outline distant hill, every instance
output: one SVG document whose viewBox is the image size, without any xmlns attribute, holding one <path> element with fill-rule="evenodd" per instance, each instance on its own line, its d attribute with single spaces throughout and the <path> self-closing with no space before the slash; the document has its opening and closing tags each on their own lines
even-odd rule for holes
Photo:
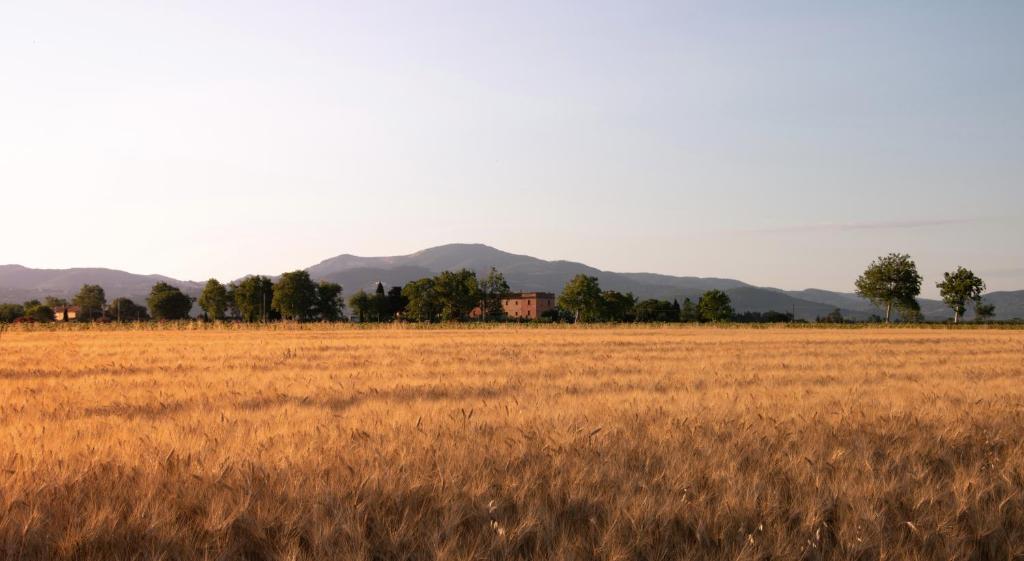
<svg viewBox="0 0 1024 561">
<path fill-rule="evenodd" d="M 677 299 L 681 301 L 686 298 L 696 299 L 706 290 L 719 289 L 729 293 L 738 311 L 795 311 L 798 318 L 811 320 L 829 313 L 835 306 L 791 295 L 776 289 L 755 287 L 738 280 L 722 278 L 681 277 L 650 273 L 622 273 L 605 271 L 580 263 L 560 260 L 548 261 L 529 256 L 509 253 L 481 244 L 452 244 L 428 249 L 404 256 L 376 257 L 362 257 L 345 254 L 325 260 L 307 269 L 313 277 L 339 283 L 350 292 L 359 289 L 372 289 L 379 280 L 387 286 L 396 286 L 444 270 L 467 268 L 484 275 L 493 266 L 503 273 L 513 290 L 559 292 L 568 280 L 580 273 L 597 277 L 603 288 L 632 293 L 641 298 Z M 864 320 L 872 314 L 844 308 L 844 316 Z"/>
<path fill-rule="evenodd" d="M 378 280 L 389 286 L 397 285 L 445 270 L 468 269 L 476 271 L 480 275 L 485 274 L 493 267 L 501 271 L 514 290 L 559 292 L 568 280 L 580 273 L 597 277 L 603 288 L 633 293 L 645 298 L 693 297 L 711 288 L 725 289 L 749 285 L 733 279 L 710 279 L 694 277 L 678 277 L 646 273 L 620 273 L 604 271 L 581 263 L 560 260 L 548 261 L 529 256 L 509 253 L 481 244 L 451 244 L 424 250 L 404 256 L 378 257 L 360 257 L 346 254 L 325 260 L 307 269 L 314 278 L 330 280 L 353 290 L 372 288 Z"/>
<path fill-rule="evenodd" d="M 843 293 L 817 289 L 807 289 L 798 291 L 783 291 L 787 294 L 795 298 L 816 302 L 827 305 L 833 308 L 845 309 L 875 313 L 875 307 L 868 301 L 852 293 Z"/>
<path fill-rule="evenodd" d="M 869 302 L 853 294 L 816 289 L 789 291 L 766 287 L 757 287 L 735 279 L 707 277 L 682 277 L 651 273 L 625 273 L 605 271 L 580 263 L 561 260 L 550 261 L 506 252 L 481 244 L 448 244 L 401 256 L 367 257 L 345 254 L 327 259 L 306 269 L 314 279 L 338 282 L 350 294 L 360 289 L 372 290 L 378 281 L 389 287 L 396 286 L 446 270 L 467 268 L 483 275 L 493 266 L 503 273 L 513 290 L 559 292 L 568 280 L 579 273 L 597 277 L 603 288 L 632 293 L 640 298 L 655 298 L 671 300 L 696 299 L 706 290 L 719 289 L 728 292 L 737 312 L 794 312 L 797 318 L 812 320 L 839 308 L 844 317 L 861 320 L 882 312 Z M 0 265 L 0 302 L 18 302 L 47 296 L 72 297 L 84 283 L 104 286 L 108 299 L 124 296 L 143 303 L 153 284 L 162 281 L 177 286 L 194 297 L 201 292 L 203 283 L 179 280 L 160 275 L 142 275 L 102 268 L 33 269 L 16 265 Z M 989 293 L 984 298 L 995 306 L 998 319 L 1024 318 L 1024 290 Z M 951 311 L 940 300 L 920 299 L 922 311 L 927 319 L 939 320 L 951 317 Z"/>
<path fill-rule="evenodd" d="M 984 301 L 994 305 L 996 309 L 996 317 L 1000 319 L 1020 319 L 1024 320 L 1024 290 L 1019 290 L 1015 291 L 1001 291 L 988 293 L 983 296 Z"/>
<path fill-rule="evenodd" d="M 709 279 L 693 277 L 677 277 L 645 273 L 618 273 L 605 271 L 580 263 L 568 261 L 548 261 L 529 256 L 509 253 L 481 244 L 451 244 L 423 250 L 406 256 L 378 257 L 361 257 L 345 254 L 325 260 L 307 269 L 312 276 L 337 282 L 354 290 L 370 288 L 379 280 L 387 285 L 397 285 L 445 270 L 469 269 L 485 275 L 492 266 L 501 271 L 515 290 L 558 292 L 570 278 L 578 274 L 585 274 L 598 277 L 603 288 L 638 293 L 641 289 L 644 297 L 668 297 L 681 294 L 692 295 L 713 288 L 725 289 L 748 285 L 740 281 L 729 279 Z M 367 270 L 380 276 L 367 282 Z"/>
<path fill-rule="evenodd" d="M 770 288 L 752 287 L 741 287 L 727 290 L 726 291 L 732 301 L 733 307 L 738 311 L 765 312 L 772 311 L 793 313 L 796 318 L 812 321 L 819 317 L 823 317 L 839 308 L 845 319 L 856 320 L 866 320 L 875 312 L 862 310 L 806 298 L 796 297 L 784 291 Z"/>
<path fill-rule="evenodd" d="M 148 295 L 152 286 L 158 282 L 167 282 L 194 296 L 202 290 L 202 283 L 183 281 L 160 275 L 140 275 L 117 270 L 101 268 L 36 269 L 15 265 L 0 265 L 0 302 L 21 302 L 33 299 L 41 299 L 47 296 L 69 298 L 75 295 L 84 284 L 97 284 L 104 288 L 108 301 L 120 297 L 127 297 L 138 303 L 143 303 Z"/>
</svg>

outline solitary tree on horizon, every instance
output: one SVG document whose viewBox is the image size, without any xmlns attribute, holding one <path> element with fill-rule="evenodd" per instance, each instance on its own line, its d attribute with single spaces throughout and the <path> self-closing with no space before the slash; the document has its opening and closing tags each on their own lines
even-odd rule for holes
<svg viewBox="0 0 1024 561">
<path fill-rule="evenodd" d="M 954 272 L 944 272 L 944 279 L 936 285 L 944 302 L 954 311 L 954 324 L 958 323 L 965 312 L 968 301 L 972 301 L 976 307 L 982 303 L 982 293 L 986 290 L 985 282 L 971 271 L 959 265 Z"/>
<path fill-rule="evenodd" d="M 855 283 L 856 293 L 885 310 L 885 322 L 890 324 L 892 311 L 894 307 L 912 311 L 916 303 L 916 298 L 920 293 L 922 278 L 918 273 L 914 261 L 906 254 L 891 253 L 872 262 Z"/>
</svg>

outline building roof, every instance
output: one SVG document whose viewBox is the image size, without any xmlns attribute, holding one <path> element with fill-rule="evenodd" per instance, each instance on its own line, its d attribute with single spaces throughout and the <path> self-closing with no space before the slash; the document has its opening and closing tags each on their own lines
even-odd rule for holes
<svg viewBox="0 0 1024 561">
<path fill-rule="evenodd" d="M 513 293 L 506 295 L 502 296 L 502 299 L 508 300 L 534 298 L 553 298 L 556 296 L 552 293 L 542 292 L 521 292 L 519 293 Z"/>
</svg>

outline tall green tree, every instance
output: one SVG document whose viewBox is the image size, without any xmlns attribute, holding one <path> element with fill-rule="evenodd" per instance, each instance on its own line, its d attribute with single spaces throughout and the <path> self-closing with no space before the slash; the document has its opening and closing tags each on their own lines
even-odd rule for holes
<svg viewBox="0 0 1024 561">
<path fill-rule="evenodd" d="M 106 312 L 106 316 L 116 321 L 123 322 L 141 321 L 151 319 L 146 308 L 125 297 L 120 297 L 114 299 L 107 307 Z"/>
<path fill-rule="evenodd" d="M 43 299 L 43 304 L 51 308 L 65 307 L 69 304 L 66 299 L 52 296 L 48 296 Z"/>
<path fill-rule="evenodd" d="M 24 317 L 28 318 L 37 322 L 48 323 L 55 320 L 55 314 L 52 308 L 38 301 L 34 301 L 29 305 L 24 305 Z"/>
<path fill-rule="evenodd" d="M 297 270 L 282 274 L 280 279 L 274 286 L 271 306 L 273 310 L 279 312 L 284 319 L 303 321 L 307 321 L 313 318 L 317 302 L 316 285 L 311 279 L 307 271 Z"/>
<path fill-rule="evenodd" d="M 236 292 L 237 286 L 233 283 L 229 283 L 225 285 L 227 306 L 225 314 L 230 318 L 240 318 L 236 301 Z"/>
<path fill-rule="evenodd" d="M 266 276 L 249 276 L 236 285 L 229 287 L 229 292 L 233 297 L 234 307 L 239 317 L 244 321 L 249 322 L 266 321 L 274 318 L 277 314 L 272 310 L 273 288 L 273 282 Z"/>
<path fill-rule="evenodd" d="M 634 320 L 635 307 L 637 303 L 637 298 L 631 293 L 624 294 L 613 290 L 606 290 L 601 293 L 601 319 L 605 321 L 616 322 L 625 322 Z"/>
<path fill-rule="evenodd" d="M 585 322 L 599 320 L 603 301 L 599 283 L 596 277 L 579 274 L 567 283 L 558 299 L 558 305 L 572 313 L 576 322 Z"/>
<path fill-rule="evenodd" d="M 316 294 L 316 298 L 315 313 L 321 320 L 333 322 L 338 320 L 342 317 L 344 306 L 342 295 L 344 289 L 339 284 L 326 281 L 322 281 L 317 285 Z"/>
<path fill-rule="evenodd" d="M 961 266 L 952 272 L 945 272 L 943 281 L 936 284 L 943 300 L 954 312 L 954 323 L 958 323 L 965 312 L 968 301 L 974 302 L 976 309 L 982 300 L 982 295 L 986 287 L 984 281 L 969 270 Z"/>
<path fill-rule="evenodd" d="M 637 322 L 672 322 L 679 321 L 680 310 L 670 302 L 663 300 L 649 299 L 638 303 L 635 308 L 636 318 Z"/>
<path fill-rule="evenodd" d="M 388 290 L 387 297 L 389 314 L 391 318 L 396 318 L 404 314 L 409 301 L 403 294 L 403 288 L 399 286 L 393 286 Z"/>
<path fill-rule="evenodd" d="M 178 288 L 164 282 L 160 282 L 153 286 L 147 301 L 147 306 L 152 317 L 158 320 L 173 320 L 188 319 L 194 299 L 186 295 Z"/>
<path fill-rule="evenodd" d="M 684 322 L 696 322 L 700 321 L 700 316 L 696 306 L 692 300 L 687 297 L 681 305 L 680 314 L 680 320 Z"/>
<path fill-rule="evenodd" d="M 924 317 L 919 303 L 916 299 L 910 299 L 897 304 L 896 308 L 900 315 L 900 321 L 906 323 L 919 323 L 924 321 Z"/>
<path fill-rule="evenodd" d="M 845 321 L 840 308 L 835 308 L 834 310 L 825 316 L 816 318 L 816 323 L 841 324 L 845 322 Z"/>
<path fill-rule="evenodd" d="M 697 306 L 698 315 L 702 321 L 711 322 L 716 322 L 727 321 L 733 316 L 734 311 L 731 305 L 731 299 L 726 293 L 717 289 L 707 291 L 701 295 L 698 301 Z"/>
<path fill-rule="evenodd" d="M 855 283 L 856 293 L 885 310 L 885 323 L 891 322 L 893 308 L 910 309 L 920 293 L 922 278 L 918 273 L 914 261 L 906 254 L 891 253 L 872 262 Z"/>
<path fill-rule="evenodd" d="M 433 278 L 423 278 L 406 284 L 402 289 L 402 295 L 406 300 L 406 317 L 412 321 L 427 322 L 434 322 L 439 319 L 441 307 L 434 288 L 435 283 Z"/>
<path fill-rule="evenodd" d="M 105 293 L 103 288 L 97 285 L 91 285 L 85 284 L 80 290 L 73 300 L 73 304 L 79 307 L 79 312 L 77 318 L 83 320 L 92 320 L 102 316 L 103 310 L 106 303 Z"/>
<path fill-rule="evenodd" d="M 975 321 L 980 322 L 988 321 L 995 316 L 995 307 L 993 304 L 982 301 L 976 304 L 975 309 Z"/>
<path fill-rule="evenodd" d="M 380 322 L 385 322 L 390 321 L 393 317 L 390 311 L 390 304 L 382 282 L 378 281 L 374 292 L 370 297 L 370 315 L 373 321 Z"/>
<path fill-rule="evenodd" d="M 349 300 L 349 305 L 355 314 L 360 323 L 365 322 L 373 315 L 373 305 L 372 297 L 363 290 L 361 288 L 351 296 Z"/>
<path fill-rule="evenodd" d="M 434 278 L 434 290 L 440 310 L 440 317 L 442 321 L 463 321 L 468 319 L 470 312 L 480 303 L 480 292 L 475 272 L 467 269 L 462 269 L 458 271 L 444 271 Z"/>
<path fill-rule="evenodd" d="M 224 319 L 229 307 L 228 296 L 228 291 L 226 287 L 216 279 L 210 278 L 207 282 L 199 298 L 198 303 L 200 307 L 204 312 L 208 319 L 217 320 Z"/>
<path fill-rule="evenodd" d="M 10 323 L 23 316 L 25 312 L 23 305 L 6 303 L 4 304 L 0 304 L 0 323 Z"/>
<path fill-rule="evenodd" d="M 495 320 L 503 318 L 505 314 L 502 304 L 502 299 L 508 296 L 511 292 L 510 288 L 503 274 L 493 267 L 492 267 L 486 277 L 479 281 L 479 286 L 481 297 L 480 307 L 481 309 L 481 316 L 484 321 L 489 320 Z"/>
</svg>

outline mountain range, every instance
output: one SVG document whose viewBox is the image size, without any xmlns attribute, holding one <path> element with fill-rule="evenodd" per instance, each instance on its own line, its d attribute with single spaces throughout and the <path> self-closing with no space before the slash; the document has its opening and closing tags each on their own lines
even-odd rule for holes
<svg viewBox="0 0 1024 561">
<path fill-rule="evenodd" d="M 327 259 L 306 269 L 314 279 L 338 282 L 349 295 L 359 289 L 371 289 L 380 281 L 386 286 L 395 286 L 442 271 L 466 268 L 485 274 L 492 266 L 502 272 L 513 290 L 559 292 L 567 281 L 577 274 L 596 276 L 603 288 L 632 293 L 640 298 L 678 299 L 690 298 L 696 300 L 705 290 L 720 289 L 728 293 L 737 312 L 793 312 L 797 318 L 811 320 L 829 313 L 837 308 L 849 319 L 863 320 L 881 312 L 873 304 L 855 294 L 815 289 L 791 291 L 768 287 L 759 287 L 734 279 L 706 277 L 684 277 L 647 273 L 626 273 L 605 271 L 580 263 L 560 260 L 550 261 L 506 252 L 481 244 L 448 244 L 401 256 L 365 257 L 345 254 Z M 167 282 L 196 297 L 202 289 L 204 282 L 184 281 L 160 275 L 142 275 L 102 268 L 34 269 L 17 265 L 0 265 L 0 302 L 18 302 L 47 296 L 72 297 L 84 283 L 104 286 L 108 299 L 124 296 L 142 303 L 155 282 Z M 1024 318 L 1024 290 L 987 293 L 984 300 L 995 305 L 997 319 Z M 924 316 L 932 321 L 952 317 L 949 308 L 939 300 L 919 299 Z"/>
</svg>

